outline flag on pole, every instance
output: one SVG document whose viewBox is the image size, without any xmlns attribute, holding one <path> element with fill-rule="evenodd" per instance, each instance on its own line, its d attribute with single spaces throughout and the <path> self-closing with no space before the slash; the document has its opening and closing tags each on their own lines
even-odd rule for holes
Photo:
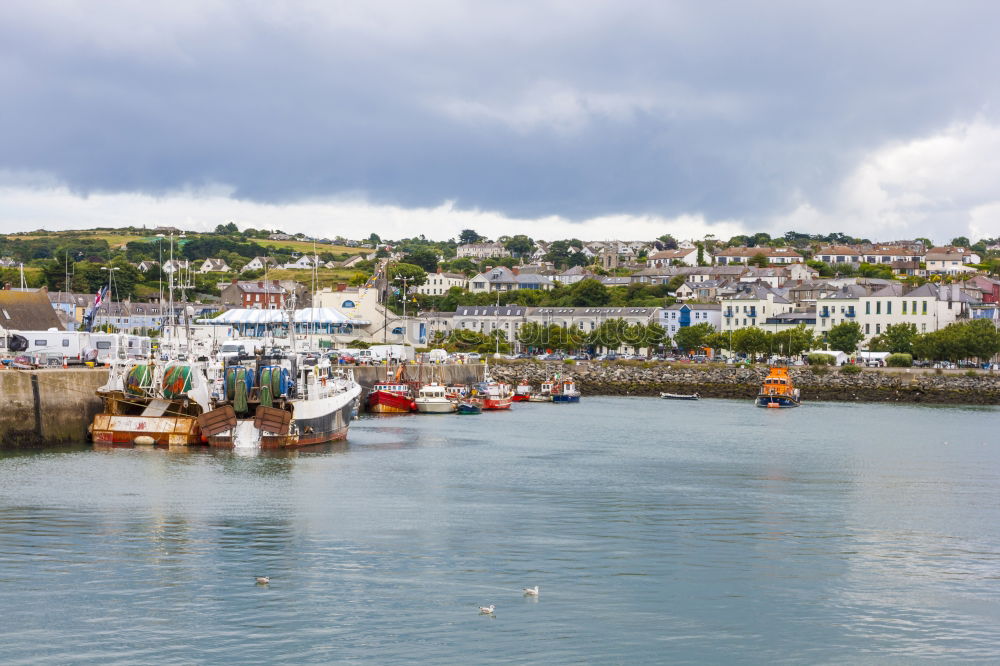
<svg viewBox="0 0 1000 666">
<path fill-rule="evenodd" d="M 103 286 L 99 288 L 95 297 L 94 307 L 95 309 L 101 305 L 103 301 L 107 296 L 108 292 L 108 288 L 107 285 L 103 285 Z"/>
</svg>

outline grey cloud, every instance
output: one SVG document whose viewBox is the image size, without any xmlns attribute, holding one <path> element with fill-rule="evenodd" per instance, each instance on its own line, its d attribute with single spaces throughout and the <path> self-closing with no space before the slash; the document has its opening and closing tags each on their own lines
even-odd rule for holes
<svg viewBox="0 0 1000 666">
<path fill-rule="evenodd" d="M 421 207 L 453 199 L 461 207 L 497 210 L 513 216 L 703 213 L 711 219 L 738 218 L 753 224 L 787 208 L 794 195 L 831 206 L 836 183 L 868 152 L 886 143 L 926 135 L 954 121 L 996 112 L 993 76 L 1000 59 L 995 34 L 999 9 L 989 2 L 899 3 L 738 3 L 734 4 L 623 2 L 592 7 L 556 2 L 511 9 L 503 4 L 377 6 L 370 15 L 352 4 L 248 5 L 241 3 L 181 4 L 175 14 L 93 5 L 68 18 L 52 5 L 23 4 L 0 9 L 0 85 L 6 92 L 0 111 L 0 169 L 49 172 L 79 191 L 165 191 L 210 183 L 231 183 L 241 198 L 280 202 L 343 192 L 365 192 L 375 202 Z"/>
</svg>

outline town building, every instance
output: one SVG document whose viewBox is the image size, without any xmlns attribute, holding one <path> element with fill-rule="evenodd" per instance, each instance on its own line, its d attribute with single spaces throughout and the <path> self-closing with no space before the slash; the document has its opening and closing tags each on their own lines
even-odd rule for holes
<svg viewBox="0 0 1000 666">
<path fill-rule="evenodd" d="M 552 279 L 538 274 L 521 273 L 518 268 L 512 269 L 500 266 L 479 274 L 469 279 L 469 290 L 474 293 L 502 292 L 523 289 L 535 289 L 552 290 L 555 285 Z"/>
<path fill-rule="evenodd" d="M 239 281 L 235 280 L 221 290 L 221 303 L 230 308 L 263 309 L 284 309 L 289 293 L 277 280 L 267 281 Z"/>
<path fill-rule="evenodd" d="M 976 268 L 969 264 L 978 264 L 981 260 L 979 255 L 965 248 L 952 246 L 933 247 L 925 256 L 926 270 L 928 274 L 956 275 L 976 272 Z"/>
<path fill-rule="evenodd" d="M 277 263 L 275 259 L 271 257 L 263 257 L 257 256 L 252 259 L 240 269 L 244 272 L 259 270 L 265 270 L 265 268 L 277 268 Z"/>
<path fill-rule="evenodd" d="M 660 324 L 672 340 L 681 328 L 704 323 L 711 324 L 715 330 L 719 330 L 721 326 L 721 305 L 717 303 L 676 303 L 660 310 Z"/>
<path fill-rule="evenodd" d="M 217 258 L 207 258 L 201 265 L 198 270 L 199 273 L 203 274 L 211 272 L 229 272 L 231 269 L 225 260 Z"/>
<path fill-rule="evenodd" d="M 510 252 L 500 243 L 495 242 L 491 243 L 476 243 L 459 245 L 456 252 L 458 258 L 466 257 L 471 259 L 480 261 L 486 259 L 507 257 L 511 256 Z"/>
<path fill-rule="evenodd" d="M 646 266 L 650 268 L 675 265 L 698 266 L 698 252 L 697 248 L 685 248 L 681 249 L 665 250 L 656 252 L 646 258 Z M 702 256 L 702 263 L 708 264 L 712 263 L 712 257 L 707 251 L 703 251 Z"/>
<path fill-rule="evenodd" d="M 454 287 L 465 288 L 469 280 L 463 275 L 457 273 L 443 272 L 439 269 L 436 273 L 427 273 L 427 281 L 422 285 L 412 288 L 412 293 L 434 296 L 438 296 L 446 294 L 450 288 Z"/>
<path fill-rule="evenodd" d="M 780 313 L 789 312 L 794 309 L 794 305 L 783 293 L 755 283 L 742 285 L 737 293 L 720 299 L 722 317 L 721 330 L 726 331 L 753 326 L 759 326 L 768 318 Z"/>
<path fill-rule="evenodd" d="M 757 255 L 762 255 L 767 258 L 769 264 L 790 264 L 804 261 L 803 256 L 793 249 L 786 247 L 779 247 L 775 248 L 764 246 L 759 247 L 741 247 L 727 248 L 717 252 L 715 256 L 716 263 L 721 265 L 738 264 L 746 264 Z"/>
</svg>

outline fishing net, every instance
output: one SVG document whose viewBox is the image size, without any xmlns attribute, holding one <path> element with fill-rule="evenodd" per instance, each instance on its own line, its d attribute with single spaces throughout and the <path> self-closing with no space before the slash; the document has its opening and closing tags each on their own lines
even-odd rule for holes
<svg viewBox="0 0 1000 666">
<path fill-rule="evenodd" d="M 190 366 L 182 365 L 175 365 L 167 368 L 162 381 L 162 385 L 164 397 L 171 399 L 183 396 L 192 388 L 191 375 L 192 371 Z"/>
</svg>

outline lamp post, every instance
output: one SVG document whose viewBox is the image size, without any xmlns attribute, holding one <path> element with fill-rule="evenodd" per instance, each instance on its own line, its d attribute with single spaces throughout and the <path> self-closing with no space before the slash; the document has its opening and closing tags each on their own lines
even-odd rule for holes
<svg viewBox="0 0 1000 666">
<path fill-rule="evenodd" d="M 108 292 L 109 304 L 108 308 L 109 318 L 109 326 L 110 324 L 110 315 L 111 309 L 110 305 L 113 301 L 113 292 L 112 285 L 114 272 L 121 270 L 120 267 L 113 267 L 109 266 L 102 266 L 100 270 L 108 272 Z"/>
</svg>

